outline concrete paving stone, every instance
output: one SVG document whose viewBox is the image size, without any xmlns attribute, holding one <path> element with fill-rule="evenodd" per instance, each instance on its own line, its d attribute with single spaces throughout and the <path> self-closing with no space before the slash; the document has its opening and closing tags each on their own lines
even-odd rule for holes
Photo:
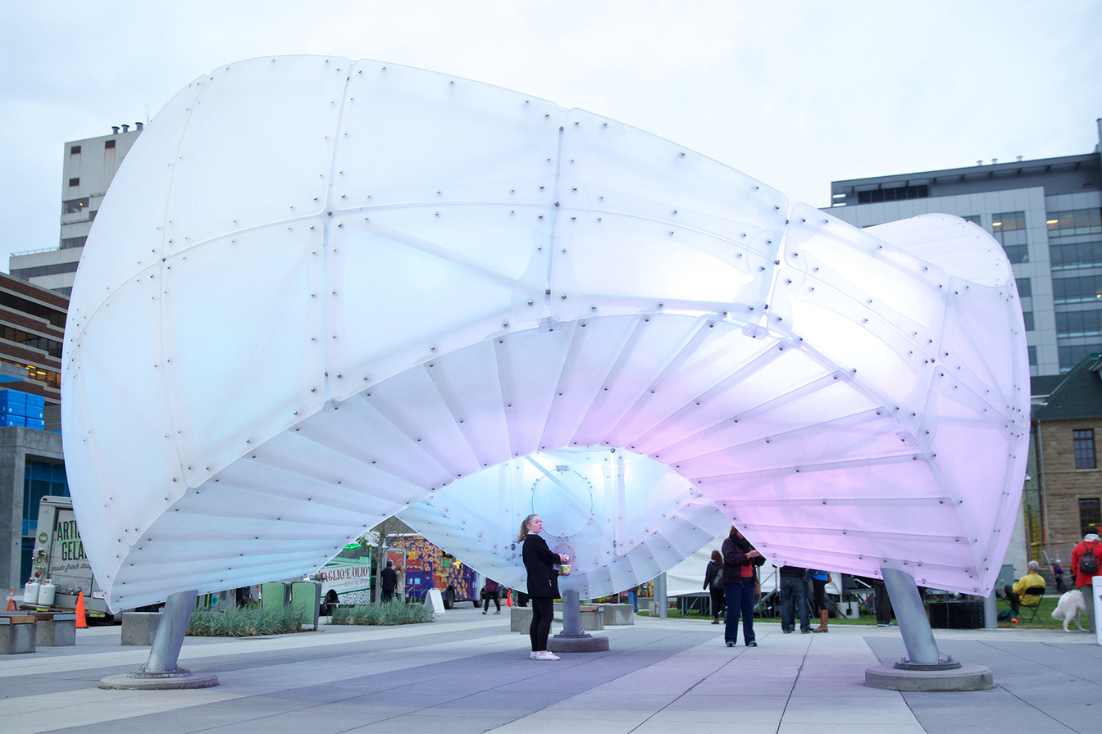
<svg viewBox="0 0 1102 734">
<path fill-rule="evenodd" d="M 757 678 L 749 676 L 738 678 L 708 679 L 699 683 L 684 694 L 690 697 L 728 695 L 745 695 L 786 696 L 791 693 L 795 679 L 785 678 Z"/>
<path fill-rule="evenodd" d="M 540 712 L 542 713 L 516 720 L 488 731 L 504 734 L 561 734 L 565 731 L 582 731 L 591 730 L 601 732 L 601 734 L 628 734 L 643 722 L 632 718 L 619 719 L 607 718 L 585 718 L 573 717 L 565 718 L 555 715 L 551 712 Z"/>
<path fill-rule="evenodd" d="M 934 714 L 929 712 L 915 711 L 915 716 L 919 723 L 928 734 L 959 734 L 964 731 L 970 734 L 1054 734 L 1098 732 L 1100 728 L 1096 719 L 1093 728 L 1083 729 L 1073 729 L 1034 709 L 1020 710 L 997 712 L 988 712 L 984 715 L 976 715 L 969 711 L 958 710 L 951 712 L 941 712 Z"/>
<path fill-rule="evenodd" d="M 819 723 L 791 723 L 785 720 L 776 731 L 776 734 L 822 734 L 834 732 L 841 734 L 923 734 L 923 729 L 918 723 L 882 724 L 884 723 L 868 724 L 838 723 L 823 722 Z"/>
<path fill-rule="evenodd" d="M 792 696 L 827 696 L 878 697 L 895 697 L 900 695 L 894 691 L 867 687 L 863 674 L 858 677 L 806 677 L 802 676 L 796 681 L 792 691 Z"/>
<path fill-rule="evenodd" d="M 881 724 L 909 724 L 915 720 L 915 716 L 902 698 L 870 698 L 856 699 L 844 697 L 822 696 L 794 698 L 789 699 L 784 714 L 784 723 L 813 723 L 818 722 L 836 724 L 854 723 Z"/>
<path fill-rule="evenodd" d="M 682 696 L 661 709 L 665 712 L 697 711 L 702 712 L 780 712 L 784 711 L 789 700 L 787 694 L 777 695 L 740 695 L 728 693 L 720 695 Z"/>
<path fill-rule="evenodd" d="M 738 710 L 676 709 L 667 708 L 655 713 L 647 719 L 647 723 L 662 722 L 668 725 L 672 729 L 681 729 L 683 724 L 700 722 L 714 723 L 718 722 L 737 723 L 740 728 L 743 723 L 764 724 L 772 724 L 774 730 L 781 720 L 784 709 L 761 709 L 747 708 Z"/>
<path fill-rule="evenodd" d="M 637 728 L 632 730 L 632 734 L 668 734 L 673 729 L 684 729 L 690 731 L 694 734 L 730 734 L 735 731 L 739 734 L 776 734 L 778 722 L 762 722 L 746 721 L 741 719 L 684 721 L 678 720 L 658 720 L 652 719 L 645 722 Z"/>
</svg>

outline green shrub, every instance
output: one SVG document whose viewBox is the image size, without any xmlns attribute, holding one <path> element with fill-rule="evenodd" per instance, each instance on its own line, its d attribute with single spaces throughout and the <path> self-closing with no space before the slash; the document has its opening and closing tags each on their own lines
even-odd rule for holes
<svg viewBox="0 0 1102 734">
<path fill-rule="evenodd" d="M 242 608 L 236 608 L 225 611 L 215 611 L 204 609 L 194 611 L 189 622 L 187 634 L 193 636 L 213 636 L 236 637 L 282 634 L 302 631 L 305 615 L 301 610 L 295 610 L 291 607 L 286 607 L 281 611 L 264 610 L 259 605 Z"/>
<path fill-rule="evenodd" d="M 380 605 L 368 605 L 344 606 L 335 608 L 330 624 L 361 625 L 395 625 L 433 622 L 433 612 L 421 603 L 408 604 L 399 602 L 393 602 Z"/>
</svg>

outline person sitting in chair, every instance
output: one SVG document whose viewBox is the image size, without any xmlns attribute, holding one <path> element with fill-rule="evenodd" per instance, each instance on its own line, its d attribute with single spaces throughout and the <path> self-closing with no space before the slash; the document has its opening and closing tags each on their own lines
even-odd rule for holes
<svg viewBox="0 0 1102 734">
<path fill-rule="evenodd" d="M 1031 607 L 1036 606 L 1039 600 L 1036 596 L 1029 595 L 1021 596 L 1026 590 L 1035 587 L 1045 587 L 1046 582 L 1039 574 L 1039 563 L 1035 561 L 1028 561 L 1028 573 L 1012 585 L 1008 584 L 1004 587 L 1004 592 L 1013 612 L 1017 613 L 1021 604 Z"/>
</svg>

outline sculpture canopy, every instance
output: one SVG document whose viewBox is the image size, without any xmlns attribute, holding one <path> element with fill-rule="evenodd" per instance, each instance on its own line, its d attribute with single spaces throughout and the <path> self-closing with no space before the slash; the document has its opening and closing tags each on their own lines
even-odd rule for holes
<svg viewBox="0 0 1102 734">
<path fill-rule="evenodd" d="M 401 510 L 459 529 L 432 538 L 444 547 L 477 549 L 488 570 L 509 559 L 492 547 L 516 531 L 518 514 L 492 511 L 504 499 L 476 476 L 554 451 L 622 451 L 670 490 L 629 489 L 624 510 L 643 530 L 575 539 L 578 572 L 593 594 L 642 583 L 695 550 L 730 517 L 771 560 L 876 576 L 883 565 L 908 570 L 921 584 L 972 593 L 989 592 L 1008 544 L 1025 472 L 1029 393 L 1024 326 L 1010 267 L 998 244 L 979 227 L 940 213 L 861 231 L 682 146 L 608 119 L 489 85 L 381 62 L 319 57 L 264 57 L 223 67 L 188 84 L 148 125 L 113 181 L 88 240 L 70 304 L 62 377 L 64 445 L 75 512 L 95 572 L 113 609 L 153 603 L 181 589 L 215 590 L 312 572 L 368 527 Z"/>
</svg>

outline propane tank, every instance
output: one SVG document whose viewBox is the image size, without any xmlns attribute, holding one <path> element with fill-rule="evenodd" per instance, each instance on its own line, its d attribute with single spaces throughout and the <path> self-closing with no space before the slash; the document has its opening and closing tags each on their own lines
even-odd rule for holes
<svg viewBox="0 0 1102 734">
<path fill-rule="evenodd" d="M 56 586 L 47 578 L 44 583 L 40 586 L 38 598 L 37 602 L 37 606 L 52 606 L 55 600 Z"/>
<path fill-rule="evenodd" d="M 24 589 L 23 602 L 26 605 L 35 605 L 37 602 L 40 586 L 38 582 L 32 579 L 26 585 Z"/>
</svg>

